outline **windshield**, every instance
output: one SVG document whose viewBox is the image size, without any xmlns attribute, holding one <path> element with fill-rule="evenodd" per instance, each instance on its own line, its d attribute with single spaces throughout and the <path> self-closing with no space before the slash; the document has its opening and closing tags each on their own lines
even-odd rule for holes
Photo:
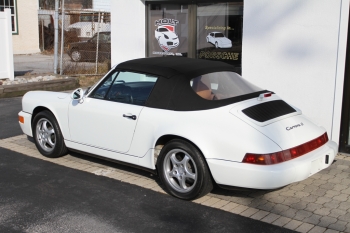
<svg viewBox="0 0 350 233">
<path fill-rule="evenodd" d="M 190 84 L 192 88 L 196 93 L 198 95 L 205 99 L 210 100 L 220 100 L 238 96 L 252 93 L 264 90 L 259 88 L 245 80 L 238 74 L 234 72 L 224 72 L 218 72 L 206 74 L 195 78 L 191 80 Z"/>
</svg>

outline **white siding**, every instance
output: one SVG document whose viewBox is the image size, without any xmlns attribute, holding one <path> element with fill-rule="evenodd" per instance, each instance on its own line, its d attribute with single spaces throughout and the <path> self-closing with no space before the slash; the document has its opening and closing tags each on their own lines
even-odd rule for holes
<svg viewBox="0 0 350 233">
<path fill-rule="evenodd" d="M 17 3 L 18 25 L 18 35 L 12 35 L 13 43 L 13 50 L 14 54 L 23 54 L 38 53 L 40 52 L 39 45 L 38 17 L 38 8 L 39 8 L 37 0 L 30 0 L 24 1 L 18 0 Z"/>
</svg>

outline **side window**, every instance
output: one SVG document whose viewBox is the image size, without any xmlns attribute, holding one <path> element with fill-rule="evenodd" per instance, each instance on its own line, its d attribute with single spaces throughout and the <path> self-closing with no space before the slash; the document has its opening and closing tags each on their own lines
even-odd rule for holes
<svg viewBox="0 0 350 233">
<path fill-rule="evenodd" d="M 89 97 L 94 98 L 100 99 L 104 99 L 105 98 L 108 91 L 119 72 L 117 71 L 113 73 L 110 73 L 108 77 L 104 80 L 102 82 L 93 92 Z"/>
<path fill-rule="evenodd" d="M 113 82 L 105 98 L 107 100 L 123 103 L 125 103 L 143 106 L 148 98 L 157 80 L 157 77 L 137 73 L 129 72 L 125 72 L 121 71 Z"/>
</svg>

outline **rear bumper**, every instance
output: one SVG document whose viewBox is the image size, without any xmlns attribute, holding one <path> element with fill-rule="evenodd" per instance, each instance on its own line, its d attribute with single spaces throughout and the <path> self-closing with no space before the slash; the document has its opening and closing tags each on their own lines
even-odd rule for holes
<svg viewBox="0 0 350 233">
<path fill-rule="evenodd" d="M 32 115 L 28 113 L 21 111 L 18 114 L 18 115 L 23 117 L 24 119 L 24 123 L 19 122 L 19 124 L 24 134 L 29 135 L 27 136 L 33 137 L 32 131 L 31 122 Z"/>
<path fill-rule="evenodd" d="M 213 177 L 217 184 L 221 185 L 259 189 L 273 189 L 282 187 L 295 182 L 301 181 L 330 166 L 332 163 L 338 151 L 338 147 L 336 143 L 331 140 L 321 147 L 313 151 L 298 158 L 278 164 L 272 165 L 257 165 L 214 159 L 207 159 L 207 162 Z M 326 163 L 326 155 L 328 158 L 328 163 Z"/>
</svg>

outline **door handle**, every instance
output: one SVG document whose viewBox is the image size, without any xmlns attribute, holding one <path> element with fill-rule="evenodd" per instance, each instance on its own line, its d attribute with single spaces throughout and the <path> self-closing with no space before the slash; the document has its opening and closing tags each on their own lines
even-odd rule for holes
<svg viewBox="0 0 350 233">
<path fill-rule="evenodd" d="M 131 115 L 127 114 L 123 114 L 123 117 L 129 118 L 133 120 L 136 120 L 137 119 L 136 115 L 133 115 L 129 114 Z"/>
</svg>

